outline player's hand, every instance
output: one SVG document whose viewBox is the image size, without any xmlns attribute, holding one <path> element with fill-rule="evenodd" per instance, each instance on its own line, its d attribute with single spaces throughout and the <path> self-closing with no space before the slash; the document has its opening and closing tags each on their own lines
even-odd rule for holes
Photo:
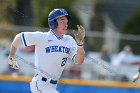
<svg viewBox="0 0 140 93">
<path fill-rule="evenodd" d="M 74 29 L 73 31 L 75 38 L 75 39 L 77 43 L 77 45 L 83 45 L 84 43 L 85 31 L 84 27 L 80 25 L 81 26 L 77 25 L 78 30 L 75 31 Z"/>
<path fill-rule="evenodd" d="M 137 74 L 133 76 L 133 80 L 132 81 L 134 82 L 140 78 L 140 72 L 138 73 Z"/>
<path fill-rule="evenodd" d="M 15 57 L 8 56 L 8 63 L 11 68 L 15 69 L 19 69 L 19 65 L 17 63 L 15 59 Z"/>
</svg>

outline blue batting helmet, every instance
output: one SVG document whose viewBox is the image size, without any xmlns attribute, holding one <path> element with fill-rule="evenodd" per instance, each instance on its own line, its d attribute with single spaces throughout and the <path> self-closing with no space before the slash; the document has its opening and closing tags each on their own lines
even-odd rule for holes
<svg viewBox="0 0 140 93">
<path fill-rule="evenodd" d="M 66 16 L 68 18 L 68 22 L 70 17 L 70 16 L 65 9 L 55 9 L 51 11 L 48 17 L 48 23 L 50 28 L 53 29 L 57 28 L 58 25 L 56 21 L 59 17 Z"/>
</svg>

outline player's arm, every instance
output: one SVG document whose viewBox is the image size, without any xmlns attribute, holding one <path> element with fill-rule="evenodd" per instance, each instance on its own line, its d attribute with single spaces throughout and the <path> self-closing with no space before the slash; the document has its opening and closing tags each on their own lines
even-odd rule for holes
<svg viewBox="0 0 140 93">
<path fill-rule="evenodd" d="M 19 67 L 16 61 L 15 60 L 15 56 L 17 49 L 22 42 L 21 36 L 20 33 L 16 35 L 11 45 L 10 54 L 9 52 L 8 60 L 8 64 L 9 64 L 11 68 L 18 69 Z"/>
<path fill-rule="evenodd" d="M 8 62 L 11 67 L 15 69 L 18 69 L 18 66 L 15 60 L 15 58 L 18 56 L 15 56 L 17 49 L 21 43 L 26 47 L 27 46 L 36 45 L 40 44 L 38 43 L 41 42 L 42 38 L 41 35 L 42 37 L 42 32 L 24 32 L 17 34 L 14 39 L 11 45 L 10 53 L 9 54 L 8 58 Z"/>
<path fill-rule="evenodd" d="M 78 46 L 77 51 L 75 58 L 75 63 L 78 64 L 82 64 L 84 61 L 85 52 L 83 46 Z"/>
<path fill-rule="evenodd" d="M 85 29 L 80 25 L 81 26 L 77 25 L 78 30 L 77 31 L 73 31 L 74 33 L 75 39 L 77 43 L 78 47 L 77 48 L 77 52 L 75 58 L 75 63 L 78 64 L 82 64 L 84 61 L 85 52 L 84 49 L 83 45 L 84 45 Z"/>
</svg>

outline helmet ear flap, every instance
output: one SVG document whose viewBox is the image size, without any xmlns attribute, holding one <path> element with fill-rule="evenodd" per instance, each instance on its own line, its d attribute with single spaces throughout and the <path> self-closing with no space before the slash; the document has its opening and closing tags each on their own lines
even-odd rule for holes
<svg viewBox="0 0 140 93">
<path fill-rule="evenodd" d="M 49 23 L 49 27 L 50 25 L 51 29 L 53 29 L 57 28 L 58 25 L 56 20 L 51 21 Z"/>
</svg>

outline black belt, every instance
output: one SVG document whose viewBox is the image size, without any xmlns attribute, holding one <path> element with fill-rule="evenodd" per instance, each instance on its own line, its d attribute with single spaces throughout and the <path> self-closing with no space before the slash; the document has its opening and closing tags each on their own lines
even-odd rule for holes
<svg viewBox="0 0 140 93">
<path fill-rule="evenodd" d="M 50 80 L 50 83 L 53 84 L 57 84 L 57 80 Z M 43 76 L 41 80 L 46 82 L 47 80 L 48 79 L 44 77 Z"/>
<path fill-rule="evenodd" d="M 50 80 L 50 83 L 53 84 L 57 84 L 57 80 Z M 42 77 L 41 80 L 45 82 L 47 81 L 47 78 L 46 77 Z M 36 77 L 38 74 L 35 75 L 35 76 Z"/>
</svg>

